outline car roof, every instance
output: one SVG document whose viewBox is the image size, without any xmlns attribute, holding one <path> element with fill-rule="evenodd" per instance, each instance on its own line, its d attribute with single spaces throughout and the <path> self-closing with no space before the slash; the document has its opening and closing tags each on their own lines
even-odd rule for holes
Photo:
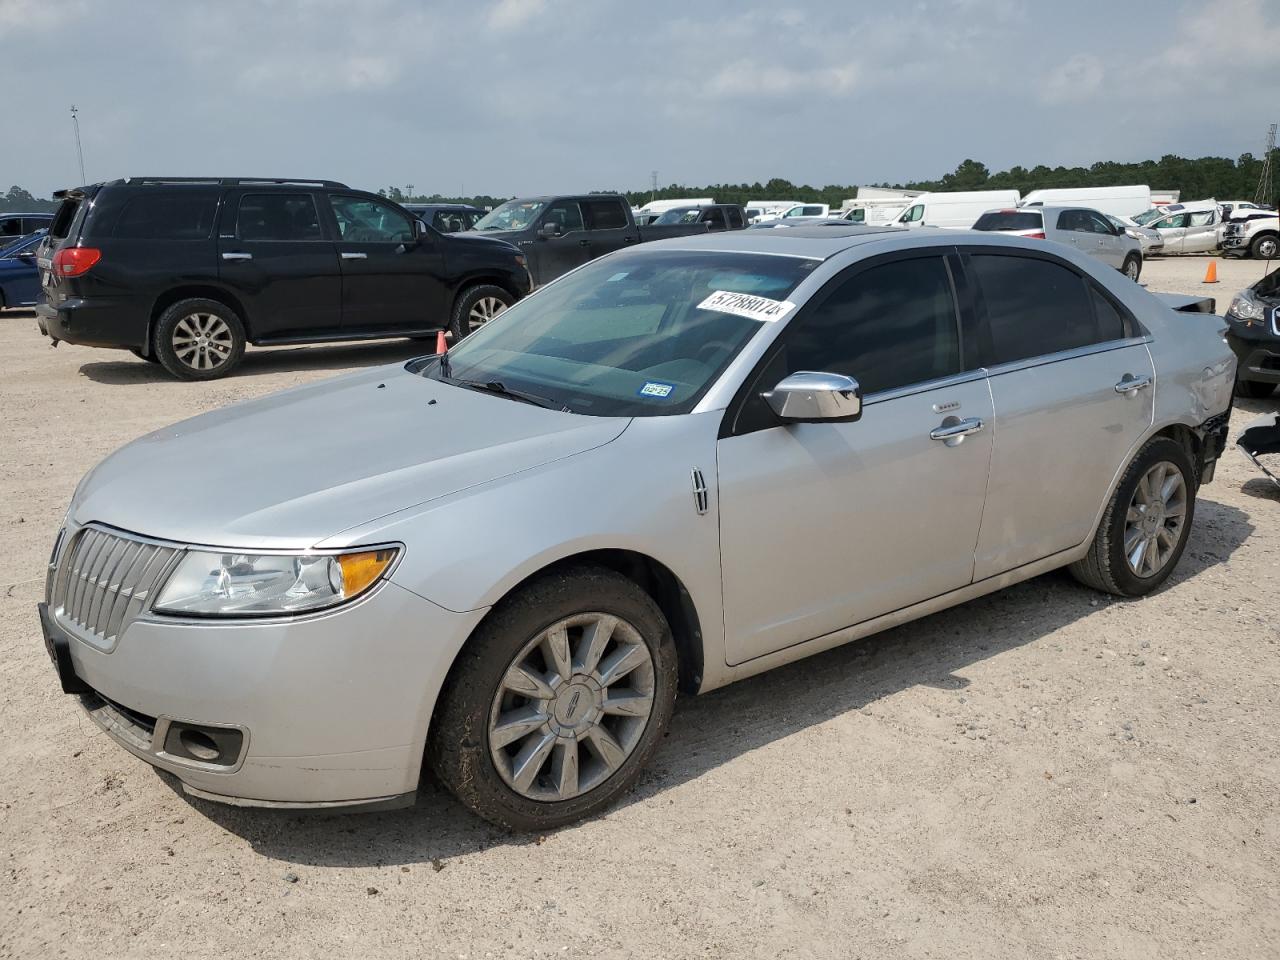
<svg viewBox="0 0 1280 960">
<path fill-rule="evenodd" d="M 901 237 L 920 232 L 885 226 L 861 226 L 860 225 L 806 226 L 783 229 L 746 230 L 699 234 L 656 241 L 635 249 L 658 247 L 669 249 L 712 249 L 729 252 L 762 253 L 824 260 L 848 248 L 876 240 Z M 960 231 L 946 231 L 947 239 L 950 243 Z"/>
</svg>

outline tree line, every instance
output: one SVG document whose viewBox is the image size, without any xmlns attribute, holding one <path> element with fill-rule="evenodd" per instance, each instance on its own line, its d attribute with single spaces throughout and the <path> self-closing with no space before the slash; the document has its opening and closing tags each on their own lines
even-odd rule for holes
<svg viewBox="0 0 1280 960">
<path fill-rule="evenodd" d="M 1182 200 L 1210 199 L 1253 199 L 1262 173 L 1263 160 L 1247 153 L 1234 160 L 1221 157 L 1184 158 L 1176 155 L 1132 163 L 1101 161 L 1086 167 L 1017 166 L 993 173 L 983 163 L 969 158 L 961 162 L 956 169 L 937 180 L 902 183 L 878 183 L 874 186 L 931 191 L 1016 189 L 1022 196 L 1036 189 L 1063 187 L 1115 186 L 1130 184 L 1148 184 L 1152 189 L 1180 191 Z M 828 185 L 817 187 L 775 178 L 763 182 L 696 186 L 673 184 L 654 190 L 590 191 L 623 193 L 634 207 L 653 199 L 676 199 L 688 197 L 714 197 L 717 202 L 746 204 L 749 200 L 775 199 L 828 204 L 834 207 L 856 196 L 857 185 Z M 462 197 L 417 193 L 413 185 L 381 187 L 375 192 L 399 203 L 462 202 L 489 209 L 511 198 L 486 195 Z M 41 212 L 55 209 L 58 201 L 38 198 L 16 184 L 0 197 L 0 212 L 17 211 Z M 1272 152 L 1272 169 L 1277 172 L 1265 202 L 1277 203 L 1275 184 L 1280 180 L 1280 148 Z"/>
</svg>

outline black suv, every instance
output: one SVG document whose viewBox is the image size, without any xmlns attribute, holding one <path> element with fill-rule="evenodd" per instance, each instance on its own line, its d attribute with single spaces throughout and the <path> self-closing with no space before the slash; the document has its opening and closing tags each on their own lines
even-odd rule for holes
<svg viewBox="0 0 1280 960">
<path fill-rule="evenodd" d="M 55 341 L 127 349 L 186 380 L 208 380 L 228 374 L 241 358 L 247 342 L 258 345 L 426 336 L 445 328 L 460 338 L 529 292 L 531 283 L 524 258 L 513 244 L 472 234 L 444 236 L 390 200 L 334 182 L 261 179 L 130 178 L 57 192 L 62 204 L 38 255 L 46 301 L 37 307 L 40 331 Z"/>
<path fill-rule="evenodd" d="M 1238 359 L 1236 394 L 1248 398 L 1264 398 L 1270 396 L 1280 382 L 1280 269 L 1276 269 L 1235 296 L 1226 314 L 1229 325 L 1225 338 Z"/>
</svg>

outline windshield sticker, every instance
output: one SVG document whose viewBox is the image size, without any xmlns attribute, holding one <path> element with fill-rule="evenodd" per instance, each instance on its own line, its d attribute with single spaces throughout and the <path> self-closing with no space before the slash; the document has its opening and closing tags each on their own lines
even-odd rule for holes
<svg viewBox="0 0 1280 960">
<path fill-rule="evenodd" d="M 628 271 L 624 271 L 613 274 L 612 276 L 608 277 L 606 282 L 617 282 L 625 279 L 628 275 Z"/>
<path fill-rule="evenodd" d="M 675 388 L 675 384 L 656 381 L 647 381 L 643 385 L 637 392 L 637 396 L 645 397 L 666 398 L 672 393 Z"/>
<path fill-rule="evenodd" d="M 763 297 L 721 290 L 715 292 L 699 304 L 697 308 L 740 316 L 755 320 L 774 322 L 783 319 L 796 305 L 788 301 L 779 301 Z"/>
</svg>

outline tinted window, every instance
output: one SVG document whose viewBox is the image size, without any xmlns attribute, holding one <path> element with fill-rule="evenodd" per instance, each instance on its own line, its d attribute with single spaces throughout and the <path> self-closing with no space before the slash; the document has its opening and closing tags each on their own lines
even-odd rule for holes
<svg viewBox="0 0 1280 960">
<path fill-rule="evenodd" d="M 68 198 L 63 200 L 50 227 L 50 236 L 59 239 L 66 237 L 71 229 L 72 224 L 79 209 L 80 203 L 78 199 Z"/>
<path fill-rule="evenodd" d="M 1101 334 L 1084 280 L 1077 274 L 1058 264 L 1044 260 L 1015 256 L 975 255 L 970 258 L 970 270 L 985 301 L 989 335 L 989 354 L 984 361 L 989 366 L 1068 350 L 1112 338 Z"/>
<path fill-rule="evenodd" d="M 1087 232 L 1091 231 L 1085 212 L 1077 210 L 1067 210 L 1059 213 L 1056 228 L 1062 231 Z"/>
<path fill-rule="evenodd" d="M 241 197 L 237 219 L 237 236 L 244 241 L 298 241 L 321 240 L 322 235 L 313 198 L 307 194 L 253 194 Z"/>
<path fill-rule="evenodd" d="M 973 229 L 983 231 L 1009 231 L 1042 230 L 1042 214 L 1038 212 L 1016 211 L 989 211 L 978 218 L 974 225 Z M 1062 228 L 1060 220 L 1058 227 Z"/>
<path fill-rule="evenodd" d="M 948 274 L 943 259 L 931 257 L 897 262 L 871 268 L 845 281 L 815 309 L 786 332 L 785 351 L 785 374 L 803 371 L 835 372 L 854 377 L 868 394 L 943 377 L 960 372 L 957 318 Z"/>
<path fill-rule="evenodd" d="M 415 239 L 415 232 L 411 219 L 396 207 L 372 199 L 346 196 L 331 196 L 330 201 L 338 224 L 340 237 L 344 240 L 355 242 L 390 242 L 403 243 Z"/>
<path fill-rule="evenodd" d="M 1125 338 L 1124 320 L 1118 308 L 1099 290 L 1090 284 L 1090 291 L 1093 302 L 1098 330 L 1098 337 L 1100 341 L 1120 339 Z"/>
<path fill-rule="evenodd" d="M 23 234 L 21 218 L 16 217 L 0 218 L 0 236 L 8 236 L 15 237 Z"/>
<path fill-rule="evenodd" d="M 745 226 L 745 222 L 743 214 L 740 208 L 733 207 L 728 209 L 728 220 L 730 228 L 740 228 Z"/>
<path fill-rule="evenodd" d="M 702 213 L 700 220 L 708 224 L 710 230 L 725 230 L 724 213 L 721 209 L 715 208 L 710 208 Z"/>
<path fill-rule="evenodd" d="M 591 230 L 615 229 L 626 228 L 628 224 L 626 210 L 623 204 L 618 201 L 587 201 L 582 204 Z"/>
<path fill-rule="evenodd" d="M 542 221 L 544 225 L 550 223 L 559 225 L 562 234 L 584 229 L 582 214 L 577 202 L 558 202 L 549 207 Z"/>
<path fill-rule="evenodd" d="M 467 212 L 456 210 L 440 210 L 435 212 L 431 225 L 441 232 L 446 233 L 458 232 L 469 229 L 474 220 Z"/>
<path fill-rule="evenodd" d="M 206 239 L 210 234 L 216 210 L 216 196 L 209 194 L 198 195 L 186 194 L 158 194 L 146 193 L 129 199 L 117 220 L 113 233 L 116 238 L 191 240 Z"/>
<path fill-rule="evenodd" d="M 1088 229 L 1097 234 L 1114 235 L 1115 231 L 1109 222 L 1101 215 L 1092 211 L 1087 211 L 1085 214 L 1088 225 Z"/>
</svg>

